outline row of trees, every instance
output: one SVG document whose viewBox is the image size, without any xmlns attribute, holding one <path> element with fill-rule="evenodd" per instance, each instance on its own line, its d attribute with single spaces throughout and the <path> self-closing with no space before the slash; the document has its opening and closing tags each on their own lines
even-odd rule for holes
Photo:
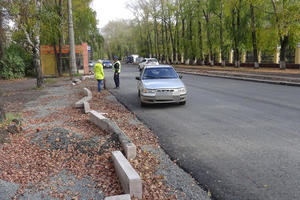
<svg viewBox="0 0 300 200">
<path fill-rule="evenodd" d="M 40 45 L 52 45 L 55 49 L 57 60 L 57 67 L 59 75 L 62 75 L 62 54 L 57 52 L 61 52 L 62 45 L 69 44 L 68 13 L 68 7 L 67 0 L 1 0 L 0 7 L 0 34 L 0 52 L 1 60 L 6 60 L 5 48 L 6 50 L 12 45 L 16 46 L 30 53 L 32 60 L 32 65 L 29 67 L 36 70 L 34 71 L 41 77 L 40 56 Z M 72 0 L 73 7 L 72 8 L 74 21 L 75 43 L 79 44 L 86 42 L 92 46 L 95 56 L 100 55 L 101 45 L 103 41 L 103 37 L 101 36 L 97 27 L 96 12 L 91 9 L 90 6 L 92 0 Z M 3 22 L 9 22 L 14 24 L 12 29 Z M 4 71 L 4 64 L 2 63 L 0 71 Z M 38 83 L 39 87 L 42 83 Z"/>
<path fill-rule="evenodd" d="M 126 26 L 130 27 L 130 36 L 116 37 L 116 39 L 109 33 L 113 24 L 108 25 L 104 30 L 104 35 L 109 36 L 106 47 L 111 54 L 120 54 L 120 49 L 114 44 L 118 44 L 117 39 L 123 43 L 130 42 L 130 46 L 136 48 L 131 53 L 137 52 L 144 56 L 154 56 L 165 62 L 186 62 L 204 64 L 205 60 L 208 64 L 213 65 L 220 60 L 223 67 L 231 49 L 234 53 L 234 64 L 237 68 L 240 66 L 242 54 L 247 51 L 251 51 L 255 67 L 259 67 L 258 62 L 259 52 L 266 52 L 273 54 L 280 45 L 280 68 L 286 68 L 286 52 L 290 49 L 294 49 L 300 40 L 300 0 L 137 0 L 129 5 L 129 7 L 135 15 L 136 19 L 130 22 L 125 22 Z M 120 28 L 118 34 L 125 32 Z M 130 41 L 130 37 L 135 39 Z M 122 53 L 127 53 L 124 49 Z"/>
</svg>

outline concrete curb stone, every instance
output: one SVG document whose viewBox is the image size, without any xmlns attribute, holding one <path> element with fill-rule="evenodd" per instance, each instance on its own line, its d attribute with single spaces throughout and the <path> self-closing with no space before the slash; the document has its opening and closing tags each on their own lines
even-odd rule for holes
<svg viewBox="0 0 300 200">
<path fill-rule="evenodd" d="M 136 147 L 131 141 L 125 133 L 120 129 L 116 123 L 108 119 L 96 111 L 92 110 L 89 113 L 89 120 L 102 129 L 113 134 L 115 134 L 117 135 L 122 146 L 125 152 L 126 158 L 129 159 L 134 159 L 136 156 Z"/>
<path fill-rule="evenodd" d="M 86 114 L 90 112 L 91 111 L 89 103 L 86 101 L 82 104 L 84 104 L 84 113 Z"/>
<path fill-rule="evenodd" d="M 87 95 L 75 103 L 75 107 L 78 108 L 83 108 L 84 106 L 84 102 L 87 102 L 91 100 L 92 98 L 92 94 L 90 90 L 86 88 L 84 88 L 84 90 L 86 94 Z"/>
<path fill-rule="evenodd" d="M 142 182 L 141 178 L 128 161 L 123 155 L 120 151 L 116 151 L 112 152 L 112 158 L 114 163 L 115 169 L 125 193 L 130 194 L 131 197 L 136 197 L 140 199 L 142 199 Z"/>
<path fill-rule="evenodd" d="M 131 199 L 130 194 L 123 194 L 125 195 L 120 195 L 107 197 L 103 200 L 130 200 Z"/>
</svg>

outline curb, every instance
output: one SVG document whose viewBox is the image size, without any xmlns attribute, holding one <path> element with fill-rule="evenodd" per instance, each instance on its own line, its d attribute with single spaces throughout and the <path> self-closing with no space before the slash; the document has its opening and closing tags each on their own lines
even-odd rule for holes
<svg viewBox="0 0 300 200">
<path fill-rule="evenodd" d="M 72 85 L 74 85 L 74 86 L 81 83 L 83 81 L 87 79 L 92 79 L 96 76 L 92 75 L 87 75 L 83 76 L 79 77 L 81 78 L 76 78 L 72 81 Z"/>
<path fill-rule="evenodd" d="M 120 151 L 116 151 L 112 152 L 112 158 L 114 163 L 115 169 L 125 193 L 130 194 L 131 197 L 136 197 L 140 199 L 142 199 L 142 182 L 141 178 L 128 161 L 123 155 Z"/>
<path fill-rule="evenodd" d="M 89 103 L 86 101 L 85 100 L 83 104 L 84 106 L 84 113 L 87 114 L 91 111 Z"/>
<path fill-rule="evenodd" d="M 92 94 L 90 90 L 86 88 L 84 88 L 84 90 L 87 96 L 84 97 L 75 103 L 75 107 L 78 108 L 83 108 L 84 106 L 84 102 L 87 102 L 91 100 L 92 98 Z"/>
<path fill-rule="evenodd" d="M 131 165 L 127 159 L 133 159 L 136 157 L 136 147 L 134 143 L 130 139 L 119 127 L 116 123 L 103 116 L 103 115 L 94 110 L 91 110 L 88 101 L 92 100 L 92 94 L 90 90 L 84 87 L 84 89 L 86 96 L 81 99 L 75 103 L 75 107 L 79 108 L 83 107 L 85 113 L 89 113 L 89 120 L 97 126 L 103 130 L 112 133 L 113 135 L 117 135 L 120 142 L 125 152 L 127 160 L 121 152 L 122 151 L 116 151 L 112 152 L 112 158 L 114 163 L 115 169 L 120 181 L 124 191 L 127 194 L 121 195 L 116 196 L 106 197 L 105 200 L 130 200 L 130 197 L 137 197 L 138 199 L 142 199 L 142 182 L 141 178 Z"/>
<path fill-rule="evenodd" d="M 130 200 L 131 199 L 130 194 L 126 194 L 124 195 L 120 195 L 107 197 L 103 200 Z"/>
<path fill-rule="evenodd" d="M 249 78 L 237 77 L 228 76 L 220 75 L 204 74 L 193 72 L 176 71 L 179 73 L 186 74 L 188 74 L 201 76 L 212 77 L 219 78 L 223 78 L 237 80 L 247 81 L 256 82 L 271 84 L 283 85 L 290 86 L 300 87 L 300 83 L 295 83 L 283 81 L 275 81 L 265 80 Z"/>
<path fill-rule="evenodd" d="M 104 130 L 113 134 L 116 134 L 125 152 L 126 158 L 129 159 L 134 159 L 136 156 L 136 147 L 134 144 L 122 130 L 118 127 L 116 123 L 108 119 L 101 114 L 94 110 L 91 110 L 89 113 L 89 120 L 103 130 Z"/>
</svg>

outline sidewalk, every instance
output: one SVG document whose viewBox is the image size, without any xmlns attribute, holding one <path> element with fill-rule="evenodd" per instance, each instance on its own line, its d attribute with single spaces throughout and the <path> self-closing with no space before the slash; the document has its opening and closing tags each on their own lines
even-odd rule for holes
<svg viewBox="0 0 300 200">
<path fill-rule="evenodd" d="M 296 70 L 288 69 L 284 70 L 264 68 L 256 69 L 245 67 L 238 68 L 230 67 L 223 67 L 225 68 L 215 66 L 211 67 L 207 66 L 199 66 L 179 65 L 175 65 L 176 70 L 181 73 L 195 74 L 200 75 L 216 77 L 227 78 L 252 81 L 271 83 L 278 84 L 284 84 L 289 85 L 300 86 L 300 70 Z"/>
<path fill-rule="evenodd" d="M 35 91 L 39 96 L 24 104 L 21 113 L 22 130 L 18 132 L 9 134 L 8 141 L 0 145 L 0 193 L 1 199 L 54 199 L 104 199 L 104 197 L 121 193 L 121 187 L 115 174 L 113 166 L 110 160 L 112 150 L 120 150 L 118 143 L 111 143 L 110 148 L 106 150 L 101 154 L 98 153 L 101 147 L 110 136 L 87 121 L 88 115 L 82 115 L 82 111 L 74 108 L 73 103 L 79 99 L 82 94 L 80 92 L 81 86 L 73 87 L 68 79 L 59 79 L 53 84 L 48 85 L 41 91 Z M 30 93 L 31 89 L 26 89 Z"/>
<path fill-rule="evenodd" d="M 18 82 L 19 86 L 26 85 L 21 89 L 27 91 L 29 98 L 25 101 L 17 101 L 22 98 L 17 95 L 23 95 L 19 88 L 15 88 L 14 99 L 2 95 L 7 93 L 6 89 L 2 91 L 1 100 L 7 100 L 5 106 L 8 112 L 18 104 L 18 109 L 13 111 L 21 113 L 22 129 L 15 133 L 6 134 L 7 138 L 0 145 L 0 197 L 4 199 L 58 199 L 103 199 L 108 196 L 118 195 L 123 193 L 111 159 L 111 151 L 122 150 L 118 141 L 111 140 L 112 135 L 100 129 L 88 121 L 88 114 L 83 114 L 82 110 L 74 108 L 74 103 L 83 97 L 83 88 L 87 87 L 93 92 L 93 98 L 90 102 L 91 108 L 99 112 L 104 113 L 106 117 L 114 121 L 134 143 L 137 147 L 137 157 L 129 162 L 136 169 L 143 181 L 143 199 L 190 199 L 209 200 L 210 194 L 201 189 L 193 178 L 177 166 L 160 147 L 155 134 L 136 118 L 134 114 L 130 112 L 123 106 L 106 89 L 101 93 L 97 93 L 96 80 L 86 80 L 77 86 L 72 86 L 69 79 L 55 79 L 52 84 L 47 84 L 42 91 L 32 90 L 33 80 L 22 80 Z M 5 83 L 7 87 L 16 87 L 14 82 L 0 82 L 1 87 Z M 107 149 L 108 140 L 109 144 Z"/>
</svg>

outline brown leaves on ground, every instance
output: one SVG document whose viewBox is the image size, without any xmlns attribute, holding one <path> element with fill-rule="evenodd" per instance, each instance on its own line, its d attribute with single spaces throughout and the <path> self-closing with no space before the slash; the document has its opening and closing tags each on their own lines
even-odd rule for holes
<svg viewBox="0 0 300 200">
<path fill-rule="evenodd" d="M 154 133 L 150 130 L 142 123 L 132 124 L 129 122 L 133 119 L 137 120 L 136 119 L 136 115 L 127 110 L 126 108 L 118 103 L 109 100 L 111 95 L 108 91 L 104 90 L 103 92 L 99 93 L 97 92 L 96 83 L 91 81 L 89 83 L 89 89 L 91 89 L 93 93 L 93 98 L 90 104 L 92 109 L 97 111 L 101 113 L 108 113 L 104 115 L 110 119 L 116 122 L 118 125 L 124 132 L 134 143 L 137 147 L 137 157 L 129 162 L 133 165 L 132 166 L 137 170 L 143 181 L 143 199 L 159 200 L 164 199 L 177 199 L 175 195 L 170 196 L 169 193 L 172 189 L 167 187 L 163 184 L 164 177 L 155 174 L 156 171 L 159 164 L 159 160 L 154 156 L 150 153 L 141 149 L 142 145 L 150 145 L 159 148 L 158 141 Z"/>
<path fill-rule="evenodd" d="M 102 145 L 111 135 L 103 131 L 88 121 L 88 115 L 83 114 L 82 109 L 76 109 L 72 106 L 68 106 L 64 108 L 52 108 L 52 113 L 42 118 L 35 118 L 37 112 L 33 109 L 23 112 L 23 117 L 27 119 L 27 124 L 36 128 L 30 128 L 17 135 L 10 135 L 11 143 L 0 146 L 0 178 L 4 180 L 22 184 L 18 192 L 21 196 L 29 183 L 40 183 L 46 181 L 63 170 L 68 170 L 79 178 L 89 176 L 97 183 L 97 187 L 101 189 L 107 196 L 122 194 L 122 190 L 111 159 L 111 152 L 115 150 L 121 150 L 116 146 L 112 145 L 102 154 L 97 154 Z M 136 119 L 135 115 L 116 102 L 109 100 L 110 93 L 105 90 L 101 93 L 96 92 L 97 90 L 95 81 L 88 80 L 77 86 L 73 87 L 75 94 L 64 96 L 72 103 L 83 97 L 82 88 L 87 87 L 91 89 L 93 93 L 93 98 L 90 104 L 92 109 L 96 110 L 103 113 L 107 113 L 106 116 L 116 122 L 120 127 L 131 139 L 137 147 L 138 154 L 135 160 L 129 160 L 133 166 L 141 176 L 143 181 L 143 199 L 176 199 L 176 196 L 169 196 L 170 189 L 163 184 L 164 177 L 155 174 L 160 161 L 154 156 L 140 148 L 144 145 L 151 145 L 154 147 L 159 147 L 157 139 L 153 132 L 140 123 L 130 123 L 131 119 Z M 77 133 L 82 135 L 82 139 L 87 140 L 92 137 L 99 136 L 100 138 L 98 146 L 92 150 L 92 154 L 81 153 L 76 147 L 76 140 L 65 149 L 52 150 L 50 146 L 47 146 L 46 138 L 43 138 L 45 148 L 31 142 L 31 138 L 36 134 L 39 134 L 56 126 L 55 122 L 61 122 L 60 127 L 64 128 L 70 131 L 68 137 L 72 137 L 72 133 Z M 55 99 L 60 99 L 54 95 L 52 100 L 51 97 L 40 99 L 40 105 L 46 105 Z M 63 199 L 64 195 L 57 192 L 55 188 L 51 188 L 50 196 Z M 53 141 L 58 144 L 63 141 L 58 137 Z M 80 199 L 80 194 L 75 194 L 73 199 Z M 40 123 L 45 125 L 39 128 Z"/>
<path fill-rule="evenodd" d="M 49 180 L 49 178 L 54 176 L 63 170 L 67 170 L 79 178 L 90 176 L 97 186 L 106 196 L 117 195 L 122 193 L 121 187 L 115 172 L 111 157 L 111 151 L 120 150 L 118 146 L 110 145 L 108 149 L 104 150 L 102 154 L 98 154 L 102 144 L 111 136 L 108 133 L 104 132 L 88 121 L 88 115 L 83 114 L 82 109 L 76 109 L 72 105 L 64 108 L 51 109 L 52 113 L 42 118 L 36 118 L 37 112 L 34 108 L 30 108 L 22 113 L 24 119 L 26 118 L 27 123 L 22 125 L 25 127 L 30 125 L 34 128 L 29 128 L 16 135 L 10 135 L 10 143 L 3 144 L 0 148 L 0 179 L 21 184 L 18 194 L 21 195 L 25 190 L 28 184 L 35 184 Z M 68 145 L 67 149 L 52 149 L 46 141 L 47 138 L 43 138 L 43 143 L 46 148 L 42 148 L 40 145 L 32 143 L 31 139 L 34 135 L 58 126 L 55 122 L 59 122 L 63 125 L 59 126 L 70 131 L 67 137 L 71 137 L 73 133 L 82 134 L 82 141 L 72 141 L 73 143 Z M 87 140 L 94 136 L 100 137 L 97 147 L 88 149 L 89 153 L 83 153 L 78 150 L 78 143 Z M 53 96 L 39 99 L 40 105 L 46 105 L 52 101 L 57 100 L 62 97 Z M 56 192 L 55 189 L 51 189 L 49 196 L 62 198 L 62 194 Z M 64 96 L 70 100 L 76 101 L 80 99 L 76 94 Z M 57 138 L 53 141 L 58 144 L 62 142 L 60 138 Z M 38 125 L 48 123 L 50 124 L 41 127 Z M 80 199 L 80 193 L 76 197 Z M 75 88 L 75 92 L 79 90 Z"/>
<path fill-rule="evenodd" d="M 29 139 L 22 136 L 11 136 L 11 143 L 3 145 L 0 150 L 0 179 L 17 183 L 22 185 L 19 192 L 22 193 L 28 183 L 32 183 L 34 184 L 43 181 L 65 169 L 70 171 L 79 178 L 87 176 L 91 176 L 105 194 L 112 195 L 120 194 L 121 190 L 117 178 L 115 174 L 113 165 L 110 159 L 110 151 L 117 149 L 111 149 L 103 154 L 101 155 L 94 154 L 92 157 L 75 150 L 75 146 L 69 146 L 67 150 L 60 150 L 42 149 L 38 146 L 31 144 Z M 107 187 L 112 186 L 114 187 Z"/>
</svg>

